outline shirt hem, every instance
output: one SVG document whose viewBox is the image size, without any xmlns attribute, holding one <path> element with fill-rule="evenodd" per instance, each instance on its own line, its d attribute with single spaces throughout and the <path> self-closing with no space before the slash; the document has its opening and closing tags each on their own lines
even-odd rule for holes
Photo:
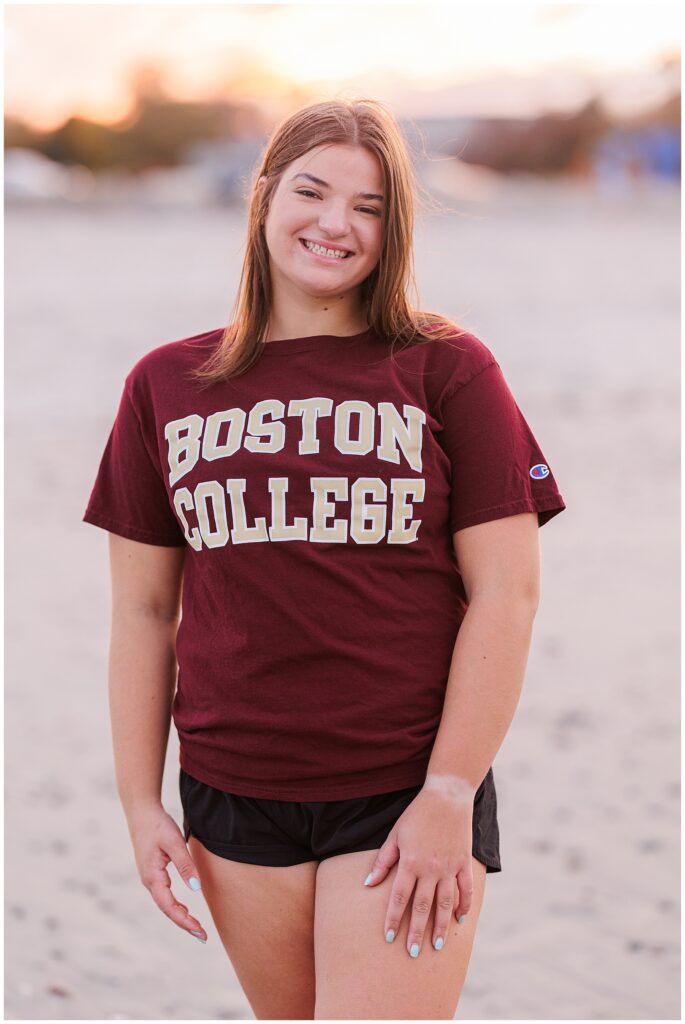
<svg viewBox="0 0 685 1024">
<path fill-rule="evenodd" d="M 401 772 L 391 774 L 377 771 L 368 773 L 364 781 L 342 785 L 338 783 L 294 784 L 284 785 L 259 782 L 225 774 L 217 775 L 197 763 L 182 749 L 180 755 L 180 767 L 199 781 L 225 792 L 241 796 L 278 800 L 311 801 L 345 799 L 375 795 L 400 789 L 423 785 L 426 777 L 428 762 L 417 764 Z"/>
</svg>

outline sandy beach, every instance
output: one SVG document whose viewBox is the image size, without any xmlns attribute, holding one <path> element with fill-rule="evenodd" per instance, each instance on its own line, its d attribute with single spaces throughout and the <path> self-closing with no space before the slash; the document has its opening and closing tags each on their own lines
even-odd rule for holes
<svg viewBox="0 0 685 1024">
<path fill-rule="evenodd" d="M 488 876 L 484 905 L 458 1019 L 678 1019 L 680 1015 L 680 804 L 679 559 L 680 488 L 679 195 L 674 185 L 653 184 L 614 197 L 587 186 L 482 178 L 482 187 L 453 181 L 440 170 L 440 198 L 459 212 L 421 217 L 416 234 L 416 274 L 422 306 L 454 317 L 493 349 L 556 477 L 568 509 L 541 529 L 542 594 L 521 702 L 495 764 L 503 872 Z M 170 867 L 175 893 L 197 913 L 210 934 L 204 947 L 164 918 L 138 879 L 125 820 L 115 789 L 106 693 L 106 667 L 110 603 L 106 533 L 80 521 L 128 370 L 141 355 L 157 345 L 224 325 L 230 315 L 242 257 L 244 215 L 230 210 L 11 204 L 6 208 L 6 846 L 6 1019 L 253 1019 L 201 896 L 188 891 Z M 164 804 L 180 824 L 178 741 L 172 728 L 164 784 Z"/>
</svg>

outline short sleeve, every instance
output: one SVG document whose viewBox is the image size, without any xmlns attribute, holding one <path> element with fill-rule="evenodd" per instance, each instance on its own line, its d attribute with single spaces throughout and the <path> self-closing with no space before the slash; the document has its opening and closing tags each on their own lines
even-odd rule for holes
<svg viewBox="0 0 685 1024">
<path fill-rule="evenodd" d="M 117 415 L 101 459 L 94 485 L 82 520 L 129 539 L 162 546 L 180 546 L 186 543 L 183 532 L 172 508 L 160 469 L 147 447 L 137 415 L 125 385 L 121 398 Z"/>
<path fill-rule="evenodd" d="M 508 386 L 498 363 L 494 360 L 444 398 L 441 409 L 442 430 L 438 438 L 451 463 L 450 524 L 452 533 L 469 526 L 528 511 L 538 512 L 538 527 L 566 508 L 548 463 Z"/>
</svg>

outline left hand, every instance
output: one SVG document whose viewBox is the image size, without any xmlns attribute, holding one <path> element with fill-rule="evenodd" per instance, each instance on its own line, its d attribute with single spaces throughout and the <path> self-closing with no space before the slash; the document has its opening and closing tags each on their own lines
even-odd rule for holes
<svg viewBox="0 0 685 1024">
<path fill-rule="evenodd" d="M 473 890 L 472 851 L 473 800 L 463 799 L 456 801 L 443 793 L 422 789 L 398 819 L 388 837 L 378 851 L 371 870 L 370 886 L 379 884 L 399 857 L 399 863 L 390 896 L 384 927 L 385 941 L 393 941 L 416 883 L 407 936 L 407 951 L 414 957 L 419 955 L 434 897 L 436 905 L 432 942 L 439 950 L 447 939 L 449 922 L 453 911 L 460 924 L 471 906 Z M 455 901 L 455 882 L 458 890 L 458 897 Z"/>
</svg>

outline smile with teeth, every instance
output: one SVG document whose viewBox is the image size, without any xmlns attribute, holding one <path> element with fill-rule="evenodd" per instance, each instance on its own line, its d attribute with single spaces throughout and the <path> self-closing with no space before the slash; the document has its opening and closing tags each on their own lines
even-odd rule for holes
<svg viewBox="0 0 685 1024">
<path fill-rule="evenodd" d="M 329 249 L 325 248 L 315 243 L 311 242 L 306 239 L 301 239 L 304 246 L 308 249 L 320 255 L 342 259 L 347 258 L 353 254 L 347 250 Z"/>
</svg>

